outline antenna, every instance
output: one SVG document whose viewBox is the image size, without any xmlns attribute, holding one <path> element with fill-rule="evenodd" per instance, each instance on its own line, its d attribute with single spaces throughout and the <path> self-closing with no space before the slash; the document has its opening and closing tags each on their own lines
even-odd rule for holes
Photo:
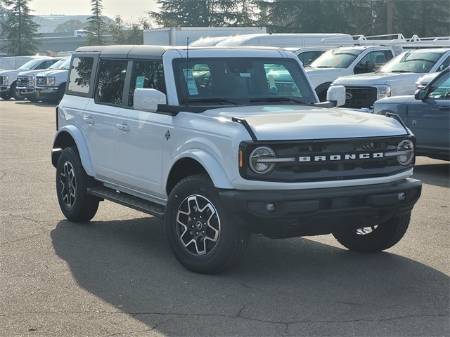
<svg viewBox="0 0 450 337">
<path fill-rule="evenodd" d="M 189 35 L 186 39 L 186 76 L 186 80 L 188 87 L 189 85 L 189 84 L 191 73 L 189 67 Z M 186 103 L 188 103 L 185 105 L 189 105 L 189 98 Z"/>
</svg>

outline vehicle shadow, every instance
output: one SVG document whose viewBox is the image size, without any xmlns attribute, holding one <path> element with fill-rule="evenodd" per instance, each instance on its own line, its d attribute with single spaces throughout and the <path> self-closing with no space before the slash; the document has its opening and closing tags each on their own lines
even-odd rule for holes
<svg viewBox="0 0 450 337">
<path fill-rule="evenodd" d="M 56 107 L 57 105 L 56 103 L 46 102 L 38 101 L 34 102 L 26 100 L 22 100 L 20 101 L 15 101 L 15 104 L 26 105 L 35 105 L 43 107 Z"/>
<path fill-rule="evenodd" d="M 450 187 L 450 162 L 437 162 L 439 163 L 427 164 L 419 164 L 415 166 L 414 173 L 414 177 L 415 177 L 423 181 L 424 183 L 443 187 Z"/>
<path fill-rule="evenodd" d="M 446 335 L 448 331 L 449 277 L 425 265 L 394 254 L 361 255 L 306 239 L 272 240 L 257 236 L 252 240 L 242 264 L 228 273 L 212 276 L 191 273 L 180 266 L 167 247 L 160 222 L 152 218 L 141 218 L 132 220 L 97 222 L 87 225 L 78 225 L 65 221 L 60 221 L 50 235 L 57 255 L 66 262 L 80 287 L 147 325 L 149 330 L 154 330 L 166 335 L 189 335 L 193 336 L 232 335 L 342 335 Z M 407 323 L 400 330 L 399 323 Z"/>
</svg>

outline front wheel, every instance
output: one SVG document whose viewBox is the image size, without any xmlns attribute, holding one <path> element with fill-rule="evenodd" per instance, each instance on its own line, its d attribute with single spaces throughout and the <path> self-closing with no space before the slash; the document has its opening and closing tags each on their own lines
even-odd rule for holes
<svg viewBox="0 0 450 337">
<path fill-rule="evenodd" d="M 186 178 L 179 182 L 170 193 L 165 220 L 165 231 L 170 246 L 179 262 L 188 269 L 195 272 L 210 274 L 219 273 L 235 264 L 241 256 L 248 242 L 248 233 L 236 224 L 224 208 L 217 192 L 210 179 L 203 174 Z"/>
<path fill-rule="evenodd" d="M 90 221 L 96 214 L 99 204 L 99 199 L 87 193 L 87 188 L 91 179 L 86 173 L 83 168 L 76 148 L 68 147 L 62 151 L 57 163 L 56 182 L 56 187 L 58 200 L 61 210 L 67 219 L 73 222 L 83 222 Z"/>
<path fill-rule="evenodd" d="M 411 212 L 409 212 L 404 214 L 395 216 L 386 222 L 381 224 L 357 228 L 347 229 L 335 232 L 333 234 L 337 241 L 350 250 L 366 253 L 370 253 L 379 252 L 390 248 L 399 242 L 405 234 L 409 225 Z"/>
</svg>

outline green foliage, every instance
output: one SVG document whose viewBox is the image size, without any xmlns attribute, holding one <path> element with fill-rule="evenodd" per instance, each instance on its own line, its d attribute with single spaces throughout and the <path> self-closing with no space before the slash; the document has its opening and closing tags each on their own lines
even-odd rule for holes
<svg viewBox="0 0 450 337">
<path fill-rule="evenodd" d="M 83 29 L 85 28 L 85 23 L 81 21 L 76 19 L 72 19 L 60 24 L 55 28 L 54 32 L 57 33 L 72 33 L 76 30 Z"/>
<path fill-rule="evenodd" d="M 143 44 L 143 30 L 149 28 L 149 23 L 145 20 L 141 19 L 138 24 L 133 24 L 130 26 L 125 24 L 120 16 L 117 16 L 112 24 L 109 25 L 109 32 L 111 33 L 114 44 L 127 44 L 138 45 Z"/>
<path fill-rule="evenodd" d="M 91 0 L 91 14 L 92 16 L 88 18 L 87 28 L 91 33 L 88 37 L 88 41 L 87 41 L 89 45 L 103 45 L 103 35 L 105 31 L 105 24 L 103 16 L 102 18 L 103 3 L 102 5 L 103 0 Z"/>
<path fill-rule="evenodd" d="M 201 27 L 216 26 L 237 26 L 250 25 L 254 24 L 253 17 L 253 12 L 256 7 L 255 0 L 157 0 L 160 7 L 160 12 L 151 12 L 150 14 L 160 26 L 179 26 L 192 27 L 197 26 Z"/>
<path fill-rule="evenodd" d="M 28 5 L 29 0 L 4 0 L 3 3 L 5 5 L 3 19 L 0 23 L 1 27 L 2 35 L 7 41 L 4 51 L 11 55 L 33 55 L 37 50 L 37 41 L 36 41 L 38 26 L 33 20 L 30 9 Z"/>
</svg>

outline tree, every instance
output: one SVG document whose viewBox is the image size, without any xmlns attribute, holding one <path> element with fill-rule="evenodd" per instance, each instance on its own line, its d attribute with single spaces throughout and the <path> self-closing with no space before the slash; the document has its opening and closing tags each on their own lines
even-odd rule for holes
<svg viewBox="0 0 450 337">
<path fill-rule="evenodd" d="M 157 0 L 160 7 L 160 12 L 151 12 L 150 14 L 158 24 L 166 27 L 173 26 L 181 26 L 192 27 L 197 26 L 201 27 L 220 26 L 237 26 L 248 25 L 254 23 L 254 10 L 256 7 L 255 0 Z"/>
<path fill-rule="evenodd" d="M 109 27 L 109 31 L 112 36 L 113 43 L 118 44 L 134 44 L 138 45 L 143 43 L 143 30 L 149 28 L 149 25 L 147 21 L 142 18 L 138 24 L 126 25 L 120 16 L 116 16 L 114 21 Z"/>
<path fill-rule="evenodd" d="M 56 33 L 72 33 L 76 30 L 83 29 L 85 28 L 85 23 L 81 21 L 76 19 L 71 19 L 73 20 L 69 20 L 62 23 L 57 26 L 56 27 L 54 31 Z"/>
<path fill-rule="evenodd" d="M 88 37 L 88 44 L 92 45 L 95 44 L 99 45 L 103 44 L 103 40 L 102 36 L 105 30 L 105 23 L 102 14 L 103 7 L 102 0 L 91 0 L 91 12 L 92 16 L 88 18 L 87 29 L 92 33 Z"/>
<path fill-rule="evenodd" d="M 4 18 L 1 23 L 2 35 L 7 39 L 6 47 L 4 48 L 7 53 L 11 55 L 33 55 L 37 50 L 37 43 L 36 39 L 39 26 L 33 21 L 33 17 L 30 13 L 31 11 L 28 5 L 29 0 L 4 0 L 3 2 L 6 7 L 6 11 L 4 14 Z"/>
</svg>

